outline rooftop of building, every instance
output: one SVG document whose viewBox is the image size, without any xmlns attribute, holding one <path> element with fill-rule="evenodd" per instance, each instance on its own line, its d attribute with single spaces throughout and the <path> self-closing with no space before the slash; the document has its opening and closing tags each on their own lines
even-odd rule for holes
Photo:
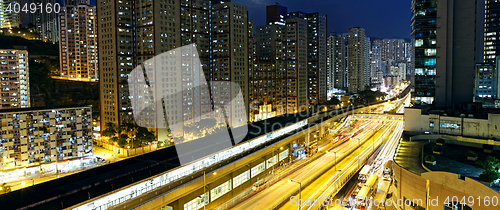
<svg viewBox="0 0 500 210">
<path fill-rule="evenodd" d="M 0 113 L 23 112 L 34 111 L 48 110 L 63 109 L 75 108 L 84 107 L 91 107 L 93 106 L 88 104 L 84 104 L 82 105 L 71 105 L 55 106 L 37 107 L 22 108 L 6 109 L 0 109 Z"/>
<path fill-rule="evenodd" d="M 466 118 L 483 119 L 488 119 L 488 114 L 500 114 L 500 109 L 494 108 L 486 108 L 482 106 L 482 103 L 469 103 L 465 104 L 461 104 L 458 108 L 438 108 L 427 105 L 421 105 L 412 107 L 416 109 L 421 109 L 421 114 L 423 115 L 436 114 L 441 116 L 460 117 Z"/>
</svg>

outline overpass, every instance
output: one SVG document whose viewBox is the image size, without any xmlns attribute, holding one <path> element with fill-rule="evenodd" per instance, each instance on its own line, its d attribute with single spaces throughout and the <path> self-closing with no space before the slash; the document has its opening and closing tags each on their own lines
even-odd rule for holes
<svg viewBox="0 0 500 210">
<path fill-rule="evenodd" d="M 367 120 L 386 121 L 404 121 L 404 114 L 396 114 L 398 113 L 390 114 L 368 114 L 364 113 L 366 114 L 355 114 L 350 116 L 354 118 L 354 119 L 363 120 Z"/>
<path fill-rule="evenodd" d="M 207 206 L 217 206 L 217 201 L 201 198 L 204 188 L 208 192 L 221 190 L 221 186 L 236 178 L 243 178 L 232 175 L 240 173 L 248 173 L 250 178 L 237 186 L 242 189 L 253 183 L 271 170 L 267 165 L 276 166 L 287 163 L 293 155 L 295 143 L 303 140 L 308 143 L 310 136 L 305 134 L 316 133 L 322 136 L 335 122 L 349 115 L 365 113 L 385 102 L 380 102 L 365 107 L 344 110 L 340 109 L 311 116 L 298 114 L 269 119 L 264 123 L 254 123 L 249 126 L 249 133 L 241 143 L 231 148 L 212 154 L 198 154 L 196 150 L 188 154 L 195 161 L 180 167 L 175 149 L 171 147 L 114 163 L 48 182 L 26 188 L 22 190 L 0 195 L 0 205 L 9 209 L 107 209 L 111 208 L 120 209 L 147 209 L 162 208 L 164 204 L 173 204 L 181 208 L 192 209 L 201 203 Z M 220 196 L 227 196 L 237 193 L 236 183 L 230 183 L 232 190 Z M 286 127 L 273 128 L 274 123 L 286 124 Z M 252 133 L 251 127 L 257 128 L 261 132 Z M 203 139 L 186 143 L 199 144 Z M 399 96 L 403 96 L 409 92 L 405 91 Z"/>
</svg>

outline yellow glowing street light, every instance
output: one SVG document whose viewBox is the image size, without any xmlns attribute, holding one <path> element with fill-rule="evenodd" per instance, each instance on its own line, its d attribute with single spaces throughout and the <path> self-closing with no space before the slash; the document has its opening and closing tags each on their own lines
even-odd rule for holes
<svg viewBox="0 0 500 210">
<path fill-rule="evenodd" d="M 283 147 L 280 147 L 280 150 L 283 150 Z"/>
<path fill-rule="evenodd" d="M 127 146 L 128 150 L 130 147 L 131 146 Z"/>
<path fill-rule="evenodd" d="M 213 175 L 216 175 L 217 173 L 218 172 L 213 172 Z"/>
</svg>

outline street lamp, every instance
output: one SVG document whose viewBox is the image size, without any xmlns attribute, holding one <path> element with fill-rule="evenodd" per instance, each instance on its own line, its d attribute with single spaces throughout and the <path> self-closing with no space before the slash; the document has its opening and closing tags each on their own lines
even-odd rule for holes
<svg viewBox="0 0 500 210">
<path fill-rule="evenodd" d="M 300 205 L 301 197 L 301 182 L 294 181 L 292 180 L 288 180 L 288 182 L 292 182 L 300 184 L 299 185 L 299 210 L 301 209 L 301 203 Z"/>
</svg>

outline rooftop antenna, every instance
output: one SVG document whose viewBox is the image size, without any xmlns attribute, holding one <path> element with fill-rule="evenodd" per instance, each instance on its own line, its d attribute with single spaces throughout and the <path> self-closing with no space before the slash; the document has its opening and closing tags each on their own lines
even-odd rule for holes
<svg viewBox="0 0 500 210">
<path fill-rule="evenodd" d="M 276 5 L 280 5 L 278 4 L 280 3 L 276 2 L 275 1 Z"/>
</svg>

